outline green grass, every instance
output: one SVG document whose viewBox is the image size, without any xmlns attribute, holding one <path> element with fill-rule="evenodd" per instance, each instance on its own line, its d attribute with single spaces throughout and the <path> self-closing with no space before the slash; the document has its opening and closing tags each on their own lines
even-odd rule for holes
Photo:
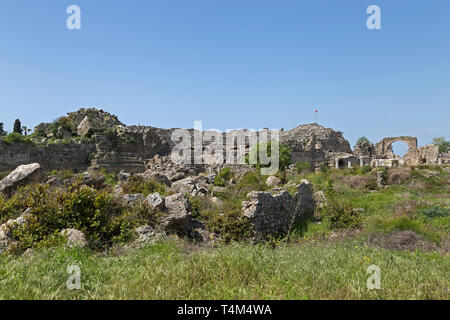
<svg viewBox="0 0 450 320">
<path fill-rule="evenodd" d="M 38 252 L 35 257 L 20 259 L 0 256 L 0 299 L 7 299 L 448 299 L 449 256 L 436 253 L 408 252 L 398 252 L 364 247 L 362 239 L 341 243 L 309 243 L 272 249 L 267 246 L 234 245 L 202 250 L 190 253 L 178 248 L 172 243 L 160 243 L 114 257 L 99 257 L 86 250 L 68 249 L 57 249 Z M 68 290 L 66 286 L 68 265 L 77 264 L 81 270 L 81 290 Z M 381 270 L 381 290 L 367 290 L 367 266 L 377 264 Z"/>
</svg>

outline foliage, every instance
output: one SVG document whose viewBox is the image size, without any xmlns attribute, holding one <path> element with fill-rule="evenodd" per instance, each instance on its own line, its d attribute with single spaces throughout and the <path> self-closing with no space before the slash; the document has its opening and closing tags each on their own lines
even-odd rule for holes
<svg viewBox="0 0 450 320">
<path fill-rule="evenodd" d="M 233 174 L 230 168 L 226 167 L 227 168 L 224 168 L 220 171 L 215 179 L 214 184 L 216 186 L 224 187 L 232 178 L 233 176 Z"/>
<path fill-rule="evenodd" d="M 120 140 L 115 131 L 114 128 L 107 128 L 103 130 L 103 133 L 111 143 L 112 147 L 117 147 L 117 146 L 120 142 Z"/>
<path fill-rule="evenodd" d="M 432 143 L 438 146 L 439 148 L 439 153 L 446 153 L 450 151 L 450 141 L 445 140 L 445 137 L 435 137 L 434 139 L 433 137 Z"/>
<path fill-rule="evenodd" d="M 49 175 L 58 177 L 59 178 L 63 180 L 70 179 L 74 176 L 74 172 L 73 171 L 68 169 L 63 169 L 65 170 L 52 170 L 49 174 Z"/>
<path fill-rule="evenodd" d="M 0 137 L 4 136 L 8 133 L 4 130 L 4 123 L 2 122 L 0 122 Z"/>
<path fill-rule="evenodd" d="M 146 180 L 141 176 L 136 175 L 132 175 L 128 180 L 123 186 L 123 192 L 127 194 L 133 194 L 140 193 L 144 195 L 144 196 L 148 196 L 149 194 L 157 192 L 161 194 L 165 194 L 166 190 L 165 189 L 165 185 L 157 182 L 153 180 Z"/>
<path fill-rule="evenodd" d="M 370 145 L 371 143 L 367 137 L 363 136 L 359 138 L 358 138 L 355 146 L 353 147 L 355 148 L 360 145 Z"/>
<path fill-rule="evenodd" d="M 16 119 L 14 123 L 13 132 L 14 133 L 16 133 L 22 135 L 23 130 L 21 124 L 20 120 L 18 119 Z"/>
<path fill-rule="evenodd" d="M 30 137 L 23 136 L 22 134 L 16 132 L 12 132 L 4 137 L 3 140 L 4 142 L 9 144 L 14 143 L 28 143 L 32 144 Z"/>
<path fill-rule="evenodd" d="M 261 143 L 251 150 L 250 149 L 250 154 L 245 157 L 246 163 L 251 163 L 257 168 L 267 168 L 271 166 L 271 164 L 262 164 L 260 157 L 260 149 L 266 149 L 267 156 L 269 159 L 272 155 L 272 140 L 267 143 Z M 291 163 L 291 156 L 292 150 L 286 145 L 282 143 L 277 142 L 273 142 L 274 146 L 278 146 L 279 162 L 279 170 L 282 171 L 288 167 Z"/>
<path fill-rule="evenodd" d="M 298 161 L 295 164 L 295 171 L 297 174 L 301 174 L 303 173 L 311 170 L 311 163 L 307 161 L 302 162 Z"/>
<path fill-rule="evenodd" d="M 326 163 L 321 163 L 319 167 L 319 169 L 321 173 L 325 173 L 329 171 L 329 169 L 328 165 L 324 164 Z"/>
<path fill-rule="evenodd" d="M 369 165 L 365 165 L 363 166 L 357 167 L 356 169 L 356 173 L 359 175 L 364 175 L 372 171 L 372 167 Z"/>
<path fill-rule="evenodd" d="M 333 192 L 328 192 L 326 197 L 327 199 L 327 205 L 323 208 L 323 213 L 330 221 L 330 227 L 333 229 L 355 229 L 361 226 L 361 217 L 358 211 L 353 209 L 351 202 L 344 198 Z"/>
<path fill-rule="evenodd" d="M 66 188 L 54 189 L 46 185 L 30 185 L 20 188 L 10 199 L 0 198 L 0 223 L 20 214 L 28 208 L 30 209 L 30 216 L 26 217 L 26 224 L 13 228 L 12 233 L 13 239 L 17 242 L 10 251 L 21 252 L 28 248 L 57 243 L 61 240 L 59 234 L 62 229 L 73 228 L 80 230 L 85 234 L 91 247 L 98 249 L 110 245 L 117 239 L 122 240 L 128 238 L 134 227 L 143 222 L 148 223 L 152 213 L 146 206 L 131 208 L 124 207 L 105 191 L 98 191 L 77 182 Z"/>
</svg>

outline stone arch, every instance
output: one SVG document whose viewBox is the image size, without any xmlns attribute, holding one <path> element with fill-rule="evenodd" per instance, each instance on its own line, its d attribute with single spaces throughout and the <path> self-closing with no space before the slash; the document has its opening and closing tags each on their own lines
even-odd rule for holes
<svg viewBox="0 0 450 320">
<path fill-rule="evenodd" d="M 379 158 L 394 158 L 394 155 L 392 149 L 392 145 L 394 142 L 401 141 L 405 142 L 408 145 L 409 149 L 408 153 L 415 152 L 417 151 L 417 139 L 416 137 L 406 136 L 401 136 L 399 137 L 388 137 L 381 140 L 380 142 L 376 144 L 375 148 L 376 156 Z"/>
</svg>

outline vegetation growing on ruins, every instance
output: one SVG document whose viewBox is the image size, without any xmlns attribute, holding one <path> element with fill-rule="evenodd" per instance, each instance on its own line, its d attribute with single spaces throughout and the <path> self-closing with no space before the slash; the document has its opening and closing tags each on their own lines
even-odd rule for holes
<svg viewBox="0 0 450 320">
<path fill-rule="evenodd" d="M 251 163 L 257 168 L 261 168 L 270 167 L 270 161 L 269 164 L 264 164 L 265 161 L 261 161 L 260 156 L 260 149 L 267 150 L 266 154 L 269 159 L 272 155 L 272 142 L 270 141 L 266 143 L 261 143 L 251 150 L 249 154 L 245 158 L 246 163 Z M 291 155 L 292 151 L 286 144 L 282 143 L 274 142 L 273 145 L 277 144 L 276 145 L 275 150 L 278 146 L 279 160 L 279 167 L 280 171 L 285 170 L 291 163 Z"/>
<path fill-rule="evenodd" d="M 435 137 L 437 138 L 433 138 L 433 142 L 431 142 L 439 147 L 439 152 L 441 153 L 445 153 L 450 151 L 450 141 L 445 140 L 445 137 Z"/>
</svg>

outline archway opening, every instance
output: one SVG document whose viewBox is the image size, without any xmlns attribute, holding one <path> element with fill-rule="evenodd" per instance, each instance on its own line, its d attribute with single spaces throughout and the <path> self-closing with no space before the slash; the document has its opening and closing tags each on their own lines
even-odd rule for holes
<svg viewBox="0 0 450 320">
<path fill-rule="evenodd" d="M 404 156 L 409 150 L 409 147 L 407 143 L 403 141 L 396 141 L 391 144 L 391 147 L 395 158 L 400 158 Z"/>
</svg>

